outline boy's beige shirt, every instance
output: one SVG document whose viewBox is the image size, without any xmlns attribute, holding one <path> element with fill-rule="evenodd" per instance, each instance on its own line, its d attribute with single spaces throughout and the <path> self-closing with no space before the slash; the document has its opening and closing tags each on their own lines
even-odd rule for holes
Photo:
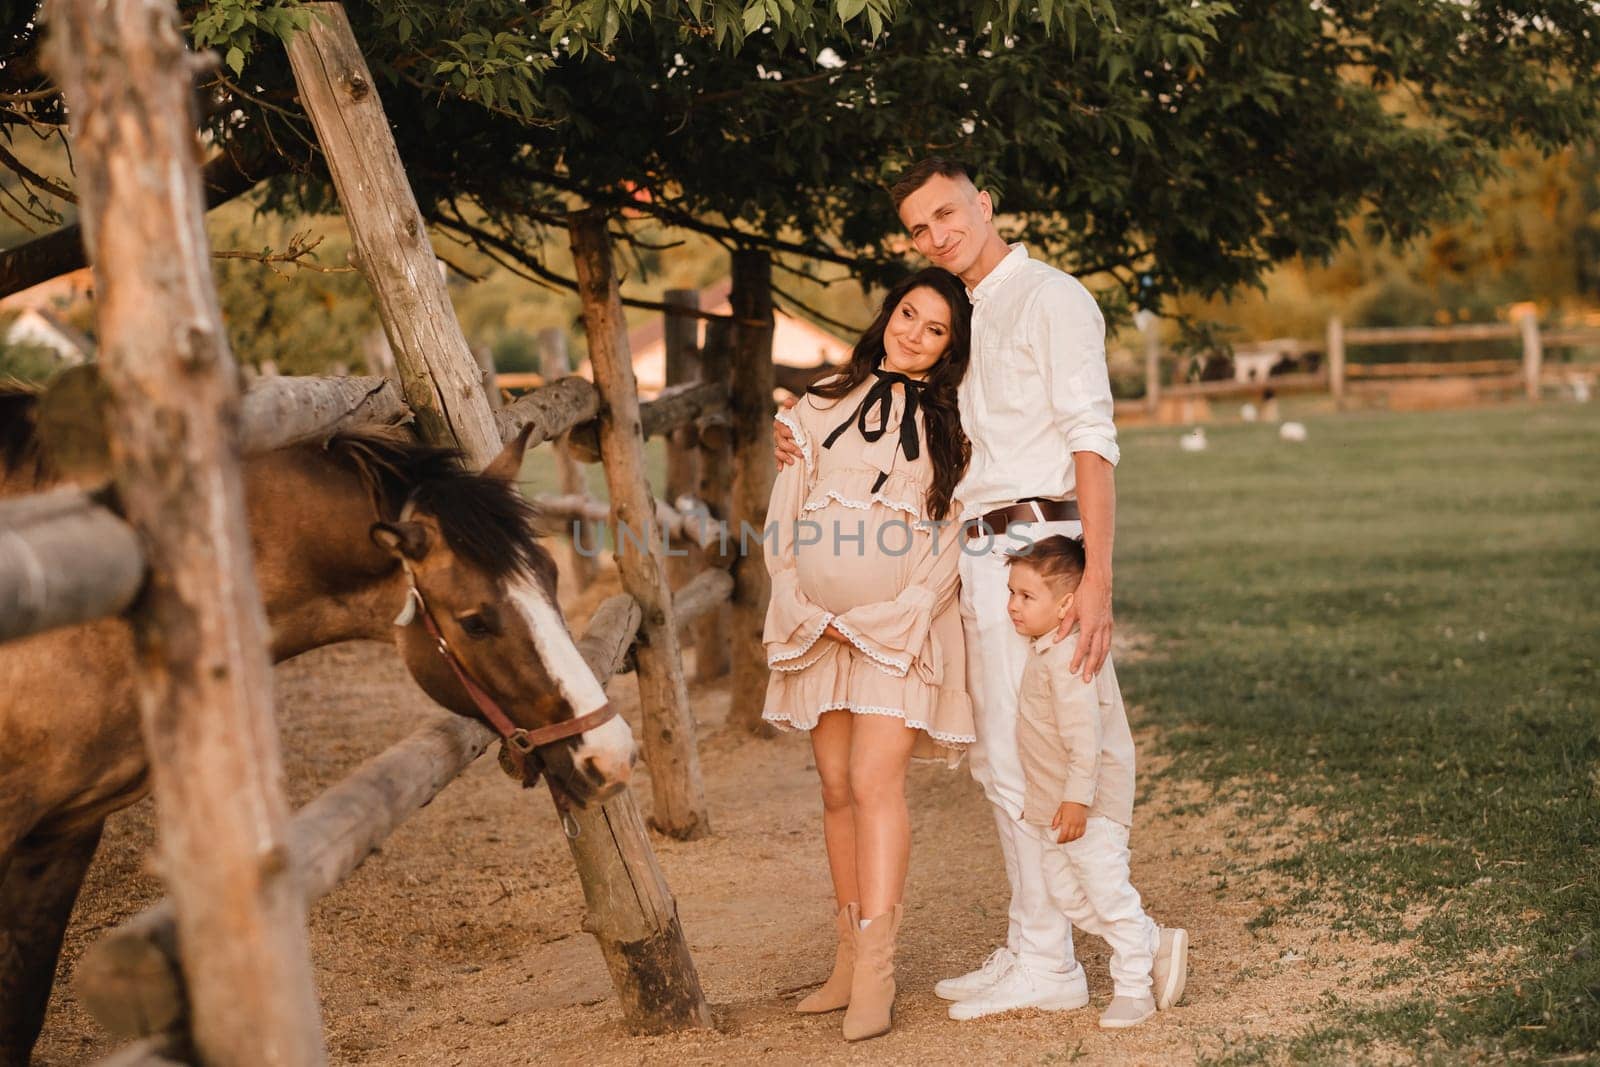
<svg viewBox="0 0 1600 1067">
<path fill-rule="evenodd" d="M 1134 791 L 1135 752 L 1123 702 L 1110 657 L 1092 682 L 1085 682 L 1069 669 L 1078 638 L 1076 631 L 1057 643 L 1053 631 L 1033 641 L 1021 685 L 1017 731 L 1018 748 L 1025 778 L 1024 821 L 1048 829 L 1061 803 L 1074 802 L 1088 806 L 1090 816 L 1103 816 L 1131 828 Z"/>
</svg>

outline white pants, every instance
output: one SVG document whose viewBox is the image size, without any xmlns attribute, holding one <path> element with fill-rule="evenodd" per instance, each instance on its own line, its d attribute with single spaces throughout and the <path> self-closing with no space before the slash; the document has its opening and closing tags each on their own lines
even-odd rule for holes
<svg viewBox="0 0 1600 1067">
<path fill-rule="evenodd" d="M 1065 918 L 1082 930 L 1106 940 L 1112 951 L 1109 967 L 1116 995 L 1142 998 L 1150 995 L 1153 958 L 1159 944 L 1159 929 L 1143 910 L 1140 896 L 1130 883 L 1129 870 L 1128 828 L 1106 817 L 1089 817 L 1084 835 L 1071 843 L 1047 845 L 1044 854 L 1044 870 L 1050 893 Z"/>
<path fill-rule="evenodd" d="M 968 688 L 974 710 L 976 741 L 967 751 L 972 773 L 993 807 L 1011 890 L 1007 946 L 1032 969 L 1058 975 L 1082 973 L 1073 954 L 1070 925 L 1052 899 L 1044 873 L 1045 838 L 1021 821 L 1025 784 L 1016 741 L 1016 725 L 1021 678 L 1031 642 L 1013 629 L 1005 606 L 1009 595 L 1006 552 L 1052 535 L 1081 536 L 1080 522 L 1015 524 L 1009 533 L 996 534 L 987 552 L 985 537 L 964 543 L 960 560 L 960 604 L 966 642 Z"/>
</svg>

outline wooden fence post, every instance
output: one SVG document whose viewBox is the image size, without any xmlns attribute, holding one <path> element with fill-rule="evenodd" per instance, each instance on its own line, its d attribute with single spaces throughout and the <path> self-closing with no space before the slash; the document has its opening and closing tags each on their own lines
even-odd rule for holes
<svg viewBox="0 0 1600 1067">
<path fill-rule="evenodd" d="M 654 806 L 652 823 L 661 831 L 682 840 L 702 836 L 709 828 L 692 716 L 661 551 L 664 538 L 655 514 L 655 498 L 646 478 L 638 397 L 617 280 L 614 273 L 605 213 L 590 208 L 570 215 L 572 246 L 592 364 L 601 400 L 598 435 L 610 493 L 617 562 L 625 589 L 639 602 L 642 613 L 637 661 L 645 758 L 650 770 Z"/>
<path fill-rule="evenodd" d="M 601 530 L 591 519 L 574 519 L 570 529 L 573 573 L 579 588 L 586 589 L 594 582 L 598 569 L 598 556 L 601 544 Z M 560 328 L 550 327 L 539 331 L 537 338 L 541 374 L 547 386 L 571 373 L 567 333 Z M 562 495 L 587 495 L 586 479 L 582 467 L 569 451 L 570 433 L 562 433 L 552 444 L 552 453 L 556 462 Z"/>
<path fill-rule="evenodd" d="M 698 498 L 709 508 L 713 518 L 727 524 L 732 514 L 733 458 L 732 429 L 729 413 L 725 410 L 702 419 L 697 429 L 700 450 Z M 724 603 L 709 613 L 696 629 L 696 678 L 703 682 L 726 676 L 732 668 L 728 636 L 731 631 L 731 607 Z M 701 354 L 702 377 L 707 381 L 730 382 L 733 338 L 732 324 L 727 318 L 708 321 L 704 348 Z M 738 529 L 731 530 L 731 546 L 737 547 Z M 727 566 L 732 562 L 724 551 L 718 565 Z"/>
<path fill-rule="evenodd" d="M 1528 401 L 1540 401 L 1543 348 L 1536 307 L 1529 305 L 1523 311 L 1518 320 L 1522 344 L 1522 354 L 1525 394 Z"/>
<path fill-rule="evenodd" d="M 194 1047 L 205 1064 L 317 1065 L 325 1059 L 298 871 L 287 848 L 288 815 L 272 700 L 267 628 L 252 567 L 239 458 L 239 373 L 227 344 L 211 270 L 195 137 L 192 79 L 199 65 L 185 50 L 174 6 L 166 0 L 59 0 L 50 10 L 47 64 L 73 116 L 83 234 L 95 275 L 102 374 L 111 399 L 112 473 L 128 518 L 141 535 L 151 576 L 133 617 L 141 720 L 157 804 L 162 873 L 175 904 L 183 971 L 195 994 Z"/>
<path fill-rule="evenodd" d="M 732 256 L 734 338 L 730 401 L 735 457 L 730 527 L 739 552 L 734 567 L 735 589 L 732 602 L 729 646 L 733 666 L 729 722 L 757 734 L 772 733 L 761 718 L 769 671 L 762 636 L 770 588 L 761 535 L 775 475 L 772 440 L 775 376 L 772 360 L 773 314 L 770 259 L 763 251 L 739 250 Z"/>
<path fill-rule="evenodd" d="M 1159 410 L 1161 389 L 1160 374 L 1160 341 L 1158 329 L 1160 319 L 1152 312 L 1142 309 L 1134 315 L 1137 326 L 1143 335 L 1145 344 L 1145 371 L 1146 385 L 1145 408 L 1153 417 Z"/>
<path fill-rule="evenodd" d="M 698 339 L 698 318 L 666 311 L 664 315 L 665 375 L 664 386 L 669 387 L 700 379 L 700 357 Z M 680 497 L 695 494 L 698 488 L 698 454 L 694 445 L 695 431 L 692 425 L 673 430 L 666 438 L 666 477 L 663 498 L 675 508 Z M 705 564 L 692 553 L 682 556 L 672 555 L 666 560 L 670 588 L 680 588 Z M 695 290 L 674 289 L 664 293 L 664 301 L 669 307 L 699 310 L 699 293 Z"/>
<path fill-rule="evenodd" d="M 1344 402 L 1346 379 L 1345 346 L 1343 323 L 1339 316 L 1331 316 L 1328 321 L 1326 336 L 1326 353 L 1328 364 L 1327 372 L 1330 391 L 1337 407 L 1342 407 Z"/>
<path fill-rule="evenodd" d="M 344 8 L 338 3 L 309 3 L 310 26 L 289 38 L 286 46 L 304 109 L 311 120 L 340 199 L 362 272 L 374 292 L 398 369 L 402 389 L 423 436 L 431 441 L 456 440 L 475 464 L 486 465 L 502 447 L 493 416 L 484 395 L 480 371 L 456 320 L 425 224 L 404 171 L 374 81 L 355 40 Z"/>
</svg>

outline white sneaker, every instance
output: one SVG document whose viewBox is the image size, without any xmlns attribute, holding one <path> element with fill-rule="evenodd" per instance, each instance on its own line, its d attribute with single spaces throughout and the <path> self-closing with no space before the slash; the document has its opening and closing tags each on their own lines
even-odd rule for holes
<svg viewBox="0 0 1600 1067">
<path fill-rule="evenodd" d="M 992 985 L 1016 963 L 1016 957 L 1007 946 L 1002 946 L 994 951 L 978 969 L 956 977 L 942 980 L 935 984 L 934 991 L 936 996 L 947 1001 L 960 1001 L 982 992 Z"/>
<path fill-rule="evenodd" d="M 1089 999 L 1086 981 L 1080 968 L 1071 978 L 1046 975 L 1028 968 L 1019 961 L 1012 966 L 994 983 L 984 990 L 951 1005 L 948 1014 L 951 1019 L 963 1021 L 1012 1010 L 1035 1008 L 1046 1011 L 1071 1010 L 1087 1006 Z"/>
</svg>

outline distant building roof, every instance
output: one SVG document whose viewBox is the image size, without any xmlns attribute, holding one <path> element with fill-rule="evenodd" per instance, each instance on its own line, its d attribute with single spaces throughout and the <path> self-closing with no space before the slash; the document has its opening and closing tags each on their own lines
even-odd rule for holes
<svg viewBox="0 0 1600 1067">
<path fill-rule="evenodd" d="M 824 364 L 839 365 L 848 361 L 853 344 L 805 320 L 775 309 L 774 317 L 773 361 L 776 365 L 798 368 L 814 368 Z M 650 320 L 629 333 L 629 344 L 639 395 L 646 398 L 653 397 L 665 387 L 665 316 L 652 316 Z M 726 278 L 701 290 L 700 306 L 703 310 L 720 315 L 731 315 L 731 280 Z M 579 375 L 592 378 L 592 366 L 586 358 L 576 370 Z M 700 319 L 698 343 L 704 344 L 706 322 Z"/>
</svg>

